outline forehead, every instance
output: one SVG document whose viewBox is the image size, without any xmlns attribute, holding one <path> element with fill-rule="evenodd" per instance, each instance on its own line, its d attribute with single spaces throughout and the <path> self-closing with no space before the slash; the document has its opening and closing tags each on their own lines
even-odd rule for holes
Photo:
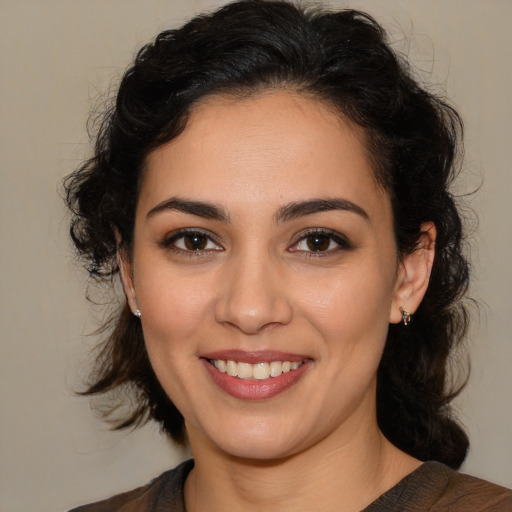
<svg viewBox="0 0 512 512">
<path fill-rule="evenodd" d="M 364 133 L 362 129 L 346 121 L 325 103 L 290 91 L 272 91 L 241 99 L 225 96 L 211 96 L 194 107 L 184 130 L 177 138 L 152 152 L 147 159 L 141 197 L 143 203 L 151 195 L 151 202 L 156 203 L 171 195 L 211 200 L 228 206 L 237 204 L 257 206 L 263 203 L 275 205 L 315 197 L 340 196 L 373 208 L 375 202 L 387 200 L 387 196 L 377 184 L 364 143 Z"/>
</svg>

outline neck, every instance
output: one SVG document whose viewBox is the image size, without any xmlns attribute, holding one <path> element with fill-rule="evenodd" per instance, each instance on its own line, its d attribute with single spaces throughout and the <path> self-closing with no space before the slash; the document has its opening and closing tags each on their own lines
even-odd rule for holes
<svg viewBox="0 0 512 512">
<path fill-rule="evenodd" d="M 185 489 L 186 508 L 188 512 L 199 512 L 215 510 L 243 510 L 247 512 L 264 509 L 268 512 L 304 511 L 315 510 L 343 512 L 359 511 L 419 466 L 420 462 L 402 452 L 389 443 L 380 432 L 375 422 L 345 444 L 338 436 L 331 436 L 302 452 L 277 460 L 249 460 L 229 456 L 217 450 L 201 450 L 195 454 L 191 436 L 191 446 L 195 461 L 195 467 L 186 482 Z"/>
</svg>

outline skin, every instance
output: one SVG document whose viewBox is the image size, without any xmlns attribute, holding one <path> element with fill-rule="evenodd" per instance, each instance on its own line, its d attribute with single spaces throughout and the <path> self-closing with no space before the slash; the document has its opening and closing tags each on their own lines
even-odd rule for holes
<svg viewBox="0 0 512 512">
<path fill-rule="evenodd" d="M 149 357 L 162 386 L 184 416 L 195 466 L 185 485 L 187 510 L 360 510 L 421 464 L 394 447 L 381 435 L 376 422 L 376 374 L 389 324 L 401 322 L 400 306 L 413 314 L 425 293 L 432 264 L 435 238 L 435 226 L 426 224 L 417 251 L 401 259 L 396 250 L 389 197 L 374 178 L 360 129 L 342 120 L 325 104 L 289 91 L 271 91 L 246 99 L 213 96 L 196 106 L 182 135 L 149 155 L 137 207 L 133 254 L 130 259 L 121 254 L 123 283 L 132 310 L 139 308 Z M 267 400 L 241 400 L 219 389 L 205 369 L 204 353 L 230 349 L 248 351 L 275 350 L 307 356 L 308 367 L 291 387 Z M 285 216 L 286 206 L 320 199 L 341 199 L 351 208 L 314 211 L 298 206 L 294 216 Z M 215 208 L 218 219 L 189 208 L 161 207 L 170 198 L 207 203 Z M 179 234 L 183 228 L 199 232 L 202 250 L 188 250 L 194 236 Z M 311 230 L 319 232 L 320 250 L 312 242 Z"/>
</svg>

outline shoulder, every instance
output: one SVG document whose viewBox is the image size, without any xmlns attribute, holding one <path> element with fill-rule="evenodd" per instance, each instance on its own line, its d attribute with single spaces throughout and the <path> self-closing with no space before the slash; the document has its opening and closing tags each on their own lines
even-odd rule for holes
<svg viewBox="0 0 512 512">
<path fill-rule="evenodd" d="M 455 471 L 439 463 L 429 463 L 432 467 L 432 473 L 444 487 L 439 494 L 437 502 L 443 508 L 438 508 L 442 511 L 445 507 L 449 510 L 506 512 L 512 511 L 512 490 L 500 486 L 478 478 Z"/>
<path fill-rule="evenodd" d="M 512 490 L 491 483 L 481 479 L 458 472 L 438 462 L 425 462 L 417 470 L 410 474 L 366 508 L 364 512 L 396 511 L 413 512 L 419 511 L 444 512 L 512 512 Z"/>
<path fill-rule="evenodd" d="M 194 464 L 192 460 L 188 460 L 171 470 L 165 472 L 146 485 L 124 493 L 116 495 L 108 499 L 75 508 L 68 512 L 157 512 L 161 511 L 170 512 L 185 512 L 184 504 L 183 489 L 184 483 Z"/>
</svg>

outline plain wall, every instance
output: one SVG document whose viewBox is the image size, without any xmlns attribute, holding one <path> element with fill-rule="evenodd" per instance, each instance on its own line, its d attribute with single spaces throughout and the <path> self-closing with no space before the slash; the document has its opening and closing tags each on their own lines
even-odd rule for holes
<svg viewBox="0 0 512 512">
<path fill-rule="evenodd" d="M 85 123 L 89 111 L 131 60 L 135 51 L 163 28 L 179 25 L 192 14 L 222 3 L 211 0 L 4 0 L 0 4 L 1 75 L 0 82 L 1 133 L 0 142 L 0 280 L 1 375 L 0 396 L 0 508 L 1 512 L 59 511 L 143 484 L 186 455 L 168 444 L 153 425 L 133 433 L 111 433 L 106 426 L 92 416 L 87 399 L 74 396 L 93 339 L 83 337 L 95 324 L 84 295 L 85 275 L 72 260 L 65 210 L 59 196 L 60 182 L 89 152 Z M 512 290 L 511 165 L 512 125 L 511 79 L 512 75 L 511 35 L 512 3 L 508 0 L 363 0 L 330 4 L 365 8 L 388 27 L 397 47 L 408 53 L 429 80 L 442 86 L 460 111 L 466 123 L 466 175 L 459 189 L 468 192 L 483 183 L 480 192 L 469 202 L 480 218 L 479 229 L 473 237 L 474 281 L 471 293 L 482 302 L 480 319 L 474 323 L 471 337 L 472 381 L 458 402 L 461 420 L 468 428 L 473 446 L 463 470 L 512 487 L 512 440 L 511 375 Z M 414 34 L 408 42 L 403 36 Z"/>
</svg>

